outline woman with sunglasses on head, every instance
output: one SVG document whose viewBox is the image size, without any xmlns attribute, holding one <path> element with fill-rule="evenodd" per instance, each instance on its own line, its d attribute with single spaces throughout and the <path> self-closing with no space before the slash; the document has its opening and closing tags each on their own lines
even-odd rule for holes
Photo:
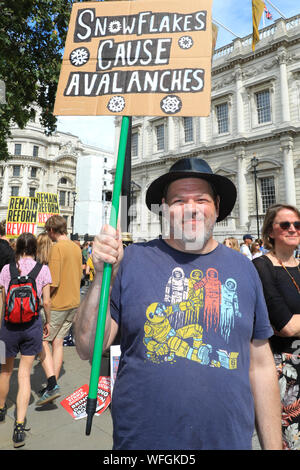
<svg viewBox="0 0 300 470">
<path fill-rule="evenodd" d="M 262 230 L 262 235 L 265 248 L 269 249 L 268 253 L 253 260 L 262 282 L 271 323 L 274 330 L 274 336 L 270 339 L 278 374 L 282 405 L 282 424 L 284 449 L 300 450 L 300 345 L 300 270 L 299 261 L 294 257 L 294 253 L 300 242 L 300 212 L 294 206 L 277 204 L 270 207 L 266 214 Z"/>
</svg>

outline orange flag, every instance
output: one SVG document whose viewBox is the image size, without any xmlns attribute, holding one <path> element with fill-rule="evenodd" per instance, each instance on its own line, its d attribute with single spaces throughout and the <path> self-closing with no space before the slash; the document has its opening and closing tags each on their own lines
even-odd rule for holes
<svg viewBox="0 0 300 470">
<path fill-rule="evenodd" d="M 213 56 L 217 40 L 218 32 L 218 26 L 216 24 L 212 23 L 212 54 Z"/>
<path fill-rule="evenodd" d="M 265 5 L 263 0 L 252 0 L 252 16 L 253 24 L 252 45 L 252 50 L 255 51 L 255 46 L 259 40 L 259 33 L 258 29 L 262 14 L 263 14 L 264 9 Z"/>
</svg>

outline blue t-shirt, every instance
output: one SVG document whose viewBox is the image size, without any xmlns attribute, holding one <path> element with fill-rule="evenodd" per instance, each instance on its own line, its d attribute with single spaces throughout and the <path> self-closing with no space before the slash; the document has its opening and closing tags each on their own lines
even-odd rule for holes
<svg viewBox="0 0 300 470">
<path fill-rule="evenodd" d="M 112 399 L 112 413 L 114 428 L 114 449 L 130 450 L 185 449 L 250 449 L 254 425 L 254 409 L 249 380 L 249 352 L 251 339 L 267 339 L 273 334 L 269 321 L 260 280 L 254 266 L 245 256 L 220 244 L 210 253 L 203 255 L 188 254 L 175 250 L 160 238 L 147 243 L 134 244 L 127 247 L 111 294 L 111 315 L 121 328 L 121 356 Z"/>
</svg>

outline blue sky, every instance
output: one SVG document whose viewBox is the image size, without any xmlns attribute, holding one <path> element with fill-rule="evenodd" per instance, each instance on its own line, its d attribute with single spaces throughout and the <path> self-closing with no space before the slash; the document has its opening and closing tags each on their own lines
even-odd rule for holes
<svg viewBox="0 0 300 470">
<path fill-rule="evenodd" d="M 113 150 L 114 146 L 114 117 L 102 116 L 91 117 L 81 116 L 65 116 L 58 118 L 58 131 L 69 132 L 79 137 L 83 143 L 97 146 L 109 150 Z M 252 21 L 251 0 L 213 0 L 213 8 L 212 13 L 213 19 L 224 25 L 236 35 L 240 37 L 246 36 L 252 33 Z M 264 26 L 270 25 L 281 16 L 272 6 L 273 5 L 287 18 L 291 17 L 300 13 L 300 8 L 298 0 L 271 0 L 272 5 L 265 0 L 266 6 L 273 16 L 273 20 L 264 19 Z M 223 28 L 219 27 L 216 49 L 230 43 L 236 37 Z M 263 18 L 260 24 L 261 29 L 263 26 Z"/>
</svg>

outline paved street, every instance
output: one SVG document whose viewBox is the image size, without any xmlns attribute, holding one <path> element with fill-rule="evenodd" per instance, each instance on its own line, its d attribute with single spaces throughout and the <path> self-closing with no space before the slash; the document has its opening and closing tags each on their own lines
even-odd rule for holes
<svg viewBox="0 0 300 470">
<path fill-rule="evenodd" d="M 109 409 L 99 416 L 94 417 L 90 436 L 85 436 L 85 419 L 75 421 L 64 408 L 60 405 L 60 401 L 69 395 L 82 385 L 89 383 L 90 371 L 89 362 L 80 360 L 74 347 L 64 347 L 64 362 L 59 382 L 62 394 L 54 403 L 37 408 L 35 404 L 38 398 L 37 392 L 41 389 L 41 385 L 45 380 L 43 370 L 39 362 L 35 361 L 32 373 L 32 392 L 27 415 L 27 424 L 31 429 L 27 434 L 25 449 L 34 450 L 74 450 L 103 449 L 110 450 L 112 446 L 112 429 L 111 418 Z M 17 388 L 17 369 L 15 368 L 11 381 L 10 391 L 8 397 L 8 411 L 5 422 L 0 424 L 0 450 L 13 449 L 12 438 Z M 108 368 L 108 358 L 103 357 L 102 365 L 104 370 Z M 18 363 L 18 357 L 15 362 L 16 367 Z"/>
</svg>

